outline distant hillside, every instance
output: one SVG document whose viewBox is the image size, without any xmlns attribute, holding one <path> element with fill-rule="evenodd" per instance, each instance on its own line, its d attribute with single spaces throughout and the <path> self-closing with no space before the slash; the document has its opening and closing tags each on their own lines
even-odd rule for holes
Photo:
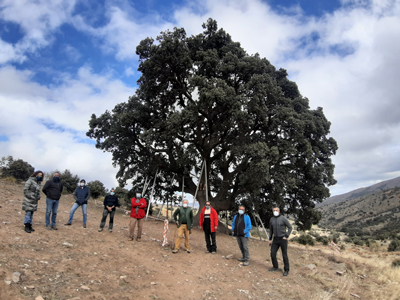
<svg viewBox="0 0 400 300">
<path fill-rule="evenodd" d="M 362 196 L 356 197 L 339 202 L 333 202 L 319 207 L 316 209 L 322 212 L 322 218 L 319 225 L 330 228 L 334 228 L 344 232 L 352 232 L 358 235 L 364 235 L 368 234 L 379 235 L 386 238 L 392 232 L 400 232 L 400 187 L 396 187 L 387 189 L 389 181 L 382 184 L 380 190 L 377 186 L 375 191 Z"/>
<path fill-rule="evenodd" d="M 363 196 L 379 191 L 387 189 L 395 188 L 396 187 L 400 187 L 400 177 L 399 177 L 392 179 L 375 184 L 368 187 L 361 188 L 351 191 L 347 193 L 331 197 L 327 199 L 322 203 L 317 205 L 317 207 L 324 206 L 332 203 L 336 203 Z"/>
</svg>

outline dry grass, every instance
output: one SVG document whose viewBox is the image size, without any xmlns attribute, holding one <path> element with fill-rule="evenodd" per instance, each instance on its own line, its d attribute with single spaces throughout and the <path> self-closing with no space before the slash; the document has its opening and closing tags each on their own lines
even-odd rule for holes
<svg viewBox="0 0 400 300">
<path fill-rule="evenodd" d="M 7 177 L 2 178 L 2 182 L 3 181 L 7 183 L 16 184 L 18 183 L 18 181 L 15 177 L 11 176 Z"/>
</svg>

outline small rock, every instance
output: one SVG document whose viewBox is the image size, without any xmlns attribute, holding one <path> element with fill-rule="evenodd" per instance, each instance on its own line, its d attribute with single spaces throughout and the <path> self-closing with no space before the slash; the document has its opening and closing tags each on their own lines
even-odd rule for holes
<svg viewBox="0 0 400 300">
<path fill-rule="evenodd" d="M 356 298 L 360 299 L 360 296 L 356 294 L 350 293 L 350 295 Z"/>
<path fill-rule="evenodd" d="M 152 282 L 149 284 L 154 285 L 158 284 L 156 283 L 158 282 Z"/>
<path fill-rule="evenodd" d="M 67 300 L 79 300 L 82 298 L 78 297 L 74 297 L 69 299 Z"/>
<path fill-rule="evenodd" d="M 340 276 L 344 276 L 346 272 L 347 271 L 342 272 L 340 271 L 336 271 L 336 274 Z"/>
<path fill-rule="evenodd" d="M 40 296 L 39 296 L 34 299 L 36 300 L 45 300 Z"/>
<path fill-rule="evenodd" d="M 63 245 L 68 247 L 72 247 L 73 245 L 67 242 L 64 242 Z"/>
<path fill-rule="evenodd" d="M 308 264 L 310 265 L 306 265 L 305 267 L 311 270 L 316 269 L 316 265 L 314 264 Z"/>
<path fill-rule="evenodd" d="M 8 285 L 10 285 L 12 281 L 11 280 L 7 280 L 6 278 L 5 283 Z"/>
<path fill-rule="evenodd" d="M 26 286 L 27 289 L 35 289 L 35 287 L 33 286 Z"/>
<path fill-rule="evenodd" d="M 125 276 L 120 276 L 120 279 L 124 279 L 128 277 L 124 275 Z"/>
<path fill-rule="evenodd" d="M 81 287 L 82 290 L 89 290 L 91 289 L 87 286 L 83 285 Z"/>
<path fill-rule="evenodd" d="M 12 275 L 12 280 L 15 284 L 16 283 L 20 281 L 20 276 L 22 275 L 18 272 L 14 272 Z"/>
<path fill-rule="evenodd" d="M 229 254 L 231 255 L 228 255 L 224 258 L 229 259 L 233 258 L 233 254 Z"/>
</svg>

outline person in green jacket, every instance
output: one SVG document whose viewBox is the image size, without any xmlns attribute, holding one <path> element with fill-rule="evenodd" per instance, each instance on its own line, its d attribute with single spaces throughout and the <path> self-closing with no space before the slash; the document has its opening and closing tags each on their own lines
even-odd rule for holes
<svg viewBox="0 0 400 300">
<path fill-rule="evenodd" d="M 173 215 L 175 222 L 177 223 L 178 231 L 177 237 L 175 241 L 175 247 L 172 253 L 176 253 L 179 251 L 183 235 L 185 235 L 185 248 L 187 253 L 190 253 L 189 236 L 191 229 L 193 221 L 193 214 L 192 209 L 188 206 L 188 202 L 189 201 L 185 200 L 182 202 L 182 206 L 176 209 Z"/>
</svg>

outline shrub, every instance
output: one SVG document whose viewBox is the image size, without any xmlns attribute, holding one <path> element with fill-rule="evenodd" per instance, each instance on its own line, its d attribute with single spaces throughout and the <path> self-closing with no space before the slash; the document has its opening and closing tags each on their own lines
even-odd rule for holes
<svg viewBox="0 0 400 300">
<path fill-rule="evenodd" d="M 350 237 L 347 237 L 343 240 L 348 243 L 352 243 L 353 241 L 354 240 Z"/>
<path fill-rule="evenodd" d="M 327 237 L 323 236 L 318 236 L 316 239 L 316 241 L 322 243 L 324 245 L 328 245 L 329 243 L 329 239 Z"/>
<path fill-rule="evenodd" d="M 314 241 L 313 237 L 307 234 L 302 234 L 298 239 L 298 243 L 305 245 L 307 245 L 307 244 L 311 246 L 314 246 L 315 245 L 315 241 Z"/>
<path fill-rule="evenodd" d="M 392 268 L 400 268 L 400 259 L 395 259 L 392 263 Z"/>
<path fill-rule="evenodd" d="M 340 245 L 340 250 L 342 250 L 342 251 L 346 249 L 345 245 L 343 244 Z"/>
<path fill-rule="evenodd" d="M 388 251 L 391 252 L 395 251 L 400 250 L 400 242 L 396 239 L 394 240 L 392 240 L 388 247 Z"/>
<path fill-rule="evenodd" d="M 353 239 L 353 243 L 356 245 L 362 246 L 364 245 L 364 241 L 360 238 L 358 237 L 354 237 Z"/>
<path fill-rule="evenodd" d="M 293 230 L 292 233 L 294 235 L 298 234 L 297 233 L 297 231 Z"/>
</svg>

